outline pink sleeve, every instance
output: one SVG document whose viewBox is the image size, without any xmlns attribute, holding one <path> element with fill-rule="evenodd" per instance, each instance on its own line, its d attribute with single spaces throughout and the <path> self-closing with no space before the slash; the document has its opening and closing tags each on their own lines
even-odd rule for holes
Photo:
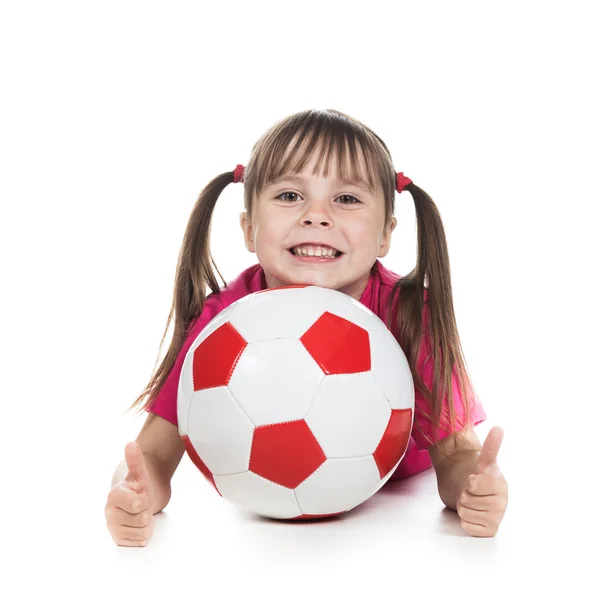
<svg viewBox="0 0 600 600">
<path fill-rule="evenodd" d="M 425 364 L 425 359 L 431 351 L 430 336 L 426 333 L 423 337 L 417 363 L 417 368 L 427 388 L 431 391 L 433 384 L 433 374 L 434 366 L 431 357 Z M 425 415 L 431 415 L 431 410 L 428 402 L 420 391 L 415 387 L 415 421 L 423 431 L 433 439 L 432 423 Z M 452 373 L 453 405 L 454 405 L 457 431 L 467 426 L 460 393 L 458 373 L 455 366 Z M 487 415 L 474 389 L 473 395 L 469 397 L 469 424 L 473 426 L 478 424 L 487 419 Z M 441 440 L 450 434 L 449 421 L 450 417 L 447 394 L 444 398 L 440 422 L 440 426 L 437 430 L 437 439 Z M 417 446 L 421 450 L 427 449 L 431 444 L 414 425 L 411 434 Z M 424 326 L 427 322 L 427 305 L 425 305 L 423 318 Z"/>
<path fill-rule="evenodd" d="M 198 335 L 206 326 L 223 308 L 223 307 L 217 296 L 209 296 L 206 300 L 200 315 L 192 325 L 190 330 L 178 354 L 171 370 L 150 407 L 145 410 L 151 412 L 160 416 L 177 426 L 177 398 L 179 378 L 187 352 Z"/>
</svg>

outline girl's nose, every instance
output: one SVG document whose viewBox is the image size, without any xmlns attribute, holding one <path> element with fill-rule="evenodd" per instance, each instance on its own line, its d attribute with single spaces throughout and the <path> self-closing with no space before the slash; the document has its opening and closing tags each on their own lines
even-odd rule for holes
<svg viewBox="0 0 600 600">
<path fill-rule="evenodd" d="M 312 204 L 308 206 L 303 216 L 302 223 L 307 226 L 318 224 L 323 227 L 329 227 L 331 224 L 331 218 L 327 213 L 323 205 L 314 201 Z"/>
<path fill-rule="evenodd" d="M 322 219 L 319 221 L 319 219 L 312 219 L 306 218 L 302 221 L 304 225 L 311 225 L 315 222 L 321 223 L 320 224 L 321 226 L 325 226 L 326 227 L 330 226 L 330 221 L 326 219 Z"/>
</svg>

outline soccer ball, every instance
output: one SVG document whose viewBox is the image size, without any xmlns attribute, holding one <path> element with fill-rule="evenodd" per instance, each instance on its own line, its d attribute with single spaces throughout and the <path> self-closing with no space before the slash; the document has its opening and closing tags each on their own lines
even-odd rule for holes
<svg viewBox="0 0 600 600">
<path fill-rule="evenodd" d="M 413 423 L 414 387 L 409 364 L 399 344 L 380 318 L 349 295 L 322 287 L 303 285 L 273 288 L 248 295 L 222 310 L 195 339 L 186 355 L 179 380 L 177 406 L 179 432 L 189 457 L 220 495 L 241 508 L 263 516 L 278 519 L 322 518 L 344 513 L 364 502 L 385 484 L 406 453 Z"/>
</svg>

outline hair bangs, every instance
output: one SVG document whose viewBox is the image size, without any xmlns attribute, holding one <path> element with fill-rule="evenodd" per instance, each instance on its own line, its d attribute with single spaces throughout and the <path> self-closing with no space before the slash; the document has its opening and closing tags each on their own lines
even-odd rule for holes
<svg viewBox="0 0 600 600">
<path fill-rule="evenodd" d="M 375 176 L 382 181 L 387 172 L 382 173 L 382 166 L 378 158 L 379 151 L 367 133 L 350 121 L 323 112 L 313 111 L 308 116 L 304 113 L 303 118 L 292 118 L 271 130 L 270 135 L 263 140 L 260 150 L 253 179 L 255 192 L 259 193 L 265 187 L 289 174 L 297 174 L 304 171 L 309 160 L 317 153 L 312 174 L 352 181 L 365 187 L 374 193 L 377 186 Z"/>
</svg>

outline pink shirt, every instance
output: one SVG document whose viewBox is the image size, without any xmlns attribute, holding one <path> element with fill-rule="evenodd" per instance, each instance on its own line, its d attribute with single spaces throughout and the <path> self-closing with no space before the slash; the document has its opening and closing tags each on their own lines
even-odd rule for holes
<svg viewBox="0 0 600 600">
<path fill-rule="evenodd" d="M 177 399 L 178 383 L 185 356 L 193 341 L 203 329 L 220 311 L 244 296 L 267 288 L 264 272 L 260 264 L 255 264 L 245 270 L 235 279 L 217 293 L 212 293 L 206 298 L 201 314 L 192 321 L 190 329 L 171 371 L 151 406 L 146 410 L 162 417 L 177 426 Z M 361 303 L 386 322 L 388 304 L 394 283 L 399 279 L 398 275 L 384 267 L 378 259 L 371 272 L 368 283 L 360 299 Z M 432 464 L 427 450 L 429 443 L 414 426 L 405 456 L 389 480 L 393 480 L 409 477 L 430 468 Z M 433 364 L 430 359 L 424 366 L 425 359 L 430 350 L 429 336 L 425 335 L 420 349 L 417 367 L 424 382 L 428 389 L 432 389 L 433 375 Z M 431 424 L 422 413 L 430 414 L 428 403 L 421 393 L 415 388 L 415 412 L 414 419 L 428 435 L 433 436 Z M 488 417 L 475 393 L 474 401 L 470 406 L 470 421 L 472 425 L 477 425 Z M 456 418 L 464 424 L 464 413 L 460 403 L 455 402 L 460 396 L 457 374 L 454 370 L 452 379 Z M 437 431 L 438 439 L 446 437 L 450 432 L 441 426 Z M 445 398 L 442 419 L 449 416 L 447 398 Z M 423 314 L 424 324 L 427 319 L 427 305 L 425 304 Z"/>
</svg>

